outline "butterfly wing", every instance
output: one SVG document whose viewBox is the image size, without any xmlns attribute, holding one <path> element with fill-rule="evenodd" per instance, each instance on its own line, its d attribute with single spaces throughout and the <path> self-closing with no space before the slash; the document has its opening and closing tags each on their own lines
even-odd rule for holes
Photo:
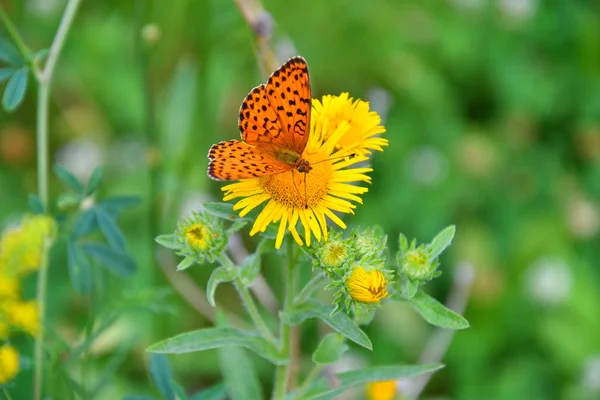
<svg viewBox="0 0 600 400">
<path fill-rule="evenodd" d="M 278 148 L 283 149 L 289 149 L 301 154 L 306 146 L 310 127 L 311 95 L 310 80 L 306 61 L 301 57 L 293 57 L 272 74 L 266 85 L 261 85 L 253 89 L 243 102 L 240 110 L 239 125 L 243 140 L 247 143 L 260 147 L 265 147 L 272 152 Z"/>
<path fill-rule="evenodd" d="M 243 142 L 235 140 L 221 142 L 213 145 L 209 151 L 208 175 L 215 180 L 234 180 L 254 178 L 290 170 L 293 166 L 281 162 L 277 160 L 269 153 Z"/>
</svg>

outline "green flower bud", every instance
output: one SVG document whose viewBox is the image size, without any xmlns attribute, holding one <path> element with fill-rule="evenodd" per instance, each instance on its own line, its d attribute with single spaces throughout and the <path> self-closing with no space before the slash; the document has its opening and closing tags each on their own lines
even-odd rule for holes
<svg viewBox="0 0 600 400">
<path fill-rule="evenodd" d="M 178 254 L 201 264 L 205 259 L 213 263 L 225 249 L 227 244 L 227 236 L 223 229 L 221 222 L 208 214 L 204 213 L 195 212 L 191 217 L 184 219 L 179 223 L 175 236 L 177 243 Z"/>
<path fill-rule="evenodd" d="M 351 233 L 350 238 L 354 249 L 356 253 L 356 258 L 359 259 L 366 257 L 378 257 L 382 255 L 386 249 L 387 237 L 386 235 L 380 234 L 377 232 L 381 229 L 373 228 L 368 228 L 362 231 L 358 228 Z"/>
</svg>

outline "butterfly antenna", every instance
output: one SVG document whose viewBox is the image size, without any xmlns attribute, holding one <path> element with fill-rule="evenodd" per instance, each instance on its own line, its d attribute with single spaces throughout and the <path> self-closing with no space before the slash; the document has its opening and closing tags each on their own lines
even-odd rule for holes
<svg viewBox="0 0 600 400">
<path fill-rule="evenodd" d="M 322 160 L 317 162 L 311 163 L 311 166 L 317 164 L 328 161 L 331 161 L 344 158 L 353 157 L 357 156 L 358 154 L 354 152 L 352 153 L 351 153 L 341 156 L 334 157 Z"/>
</svg>

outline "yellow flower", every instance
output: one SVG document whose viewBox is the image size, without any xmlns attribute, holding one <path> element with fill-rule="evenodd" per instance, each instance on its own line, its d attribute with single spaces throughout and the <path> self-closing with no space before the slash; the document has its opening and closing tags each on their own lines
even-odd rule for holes
<svg viewBox="0 0 600 400">
<path fill-rule="evenodd" d="M 39 269 L 43 253 L 46 249 L 47 242 L 52 239 L 55 229 L 55 221 L 51 217 L 43 215 L 26 215 L 19 227 L 4 233 L 0 241 L 0 266 L 5 274 L 22 276 Z"/>
<path fill-rule="evenodd" d="M 343 123 L 348 123 L 350 127 L 342 136 L 336 144 L 336 149 L 343 149 L 348 152 L 353 152 L 357 154 L 371 154 L 372 150 L 383 151 L 382 146 L 388 146 L 388 139 L 375 136 L 385 132 L 385 127 L 381 125 L 381 117 L 375 112 L 369 110 L 369 104 L 359 99 L 355 101 L 349 97 L 349 93 L 343 93 L 339 96 L 327 95 L 323 97 L 322 102 L 318 100 L 313 100 L 313 120 L 318 130 L 324 134 L 324 139 L 326 139 Z M 323 125 L 328 125 L 323 130 Z"/>
<path fill-rule="evenodd" d="M 37 302 L 33 299 L 32 301 L 22 302 L 17 302 L 9 303 L 5 305 L 6 318 L 11 325 L 15 327 L 23 330 L 34 336 L 39 332 L 39 315 Z"/>
<path fill-rule="evenodd" d="M 0 346 L 0 385 L 6 384 L 11 381 L 17 374 L 19 370 L 19 356 L 17 351 L 12 347 L 8 345 Z"/>
<path fill-rule="evenodd" d="M 397 382 L 394 380 L 390 380 L 388 381 L 372 382 L 368 384 L 366 391 L 368 400 L 392 400 L 395 398 L 397 390 Z"/>
<path fill-rule="evenodd" d="M 383 273 L 377 269 L 373 269 L 368 271 L 361 267 L 356 267 L 351 273 L 346 281 L 346 285 L 353 300 L 362 303 L 379 303 L 380 301 L 388 296 L 387 287 L 388 283 Z"/>
<path fill-rule="evenodd" d="M 17 278 L 13 277 L 6 276 L 2 271 L 0 265 L 0 303 L 2 299 L 12 299 L 17 298 L 19 294 L 20 284 Z"/>
<path fill-rule="evenodd" d="M 359 118 L 351 120 L 341 120 L 339 116 L 346 108 L 354 108 L 353 104 L 348 101 L 336 109 L 328 107 L 316 106 L 319 102 L 315 100 L 311 123 L 311 129 L 307 145 L 301 157 L 313 167 L 308 173 L 301 173 L 295 170 L 251 179 L 246 179 L 223 187 L 225 201 L 243 197 L 233 207 L 243 217 L 261 204 L 266 203 L 256 219 L 250 233 L 251 236 L 259 232 L 264 232 L 271 223 L 279 224 L 275 247 L 280 248 L 286 230 L 290 232 L 297 244 L 310 246 L 312 235 L 320 242 L 321 238 L 327 239 L 327 228 L 326 217 L 344 230 L 347 225 L 333 212 L 344 213 L 352 213 L 357 206 L 351 202 L 362 204 L 362 200 L 358 195 L 366 193 L 369 189 L 353 184 L 357 182 L 370 183 L 370 177 L 365 174 L 371 172 L 372 168 L 347 168 L 353 165 L 369 159 L 362 153 L 368 153 L 367 148 L 374 148 L 367 140 L 360 144 L 361 150 L 353 144 L 349 153 L 345 146 L 344 137 L 358 137 L 361 129 L 366 129 L 366 122 Z M 304 227 L 304 240 L 300 236 L 296 227 L 298 223 Z M 370 134 L 363 132 L 366 138 Z"/>
</svg>

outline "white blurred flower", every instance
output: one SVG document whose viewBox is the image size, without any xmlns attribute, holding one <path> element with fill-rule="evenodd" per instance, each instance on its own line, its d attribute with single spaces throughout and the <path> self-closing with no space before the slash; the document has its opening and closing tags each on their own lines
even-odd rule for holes
<svg viewBox="0 0 600 400">
<path fill-rule="evenodd" d="M 57 150 L 55 157 L 56 163 L 62 166 L 68 170 L 82 182 L 87 182 L 93 171 L 96 167 L 104 163 L 104 155 L 102 150 L 98 144 L 92 141 L 84 139 L 78 139 L 66 144 Z"/>
<path fill-rule="evenodd" d="M 26 4 L 27 10 L 36 16 L 44 17 L 45 16 L 49 16 L 57 13 L 64 8 L 67 0 L 29 0 Z"/>
<path fill-rule="evenodd" d="M 507 15 L 520 22 L 528 20 L 534 15 L 537 10 L 537 0 L 499 0 L 499 9 Z"/>
<path fill-rule="evenodd" d="M 446 157 L 436 148 L 432 146 L 423 146 L 412 151 L 407 158 L 407 168 L 410 175 L 417 182 L 427 186 L 432 186 L 437 184 L 446 177 L 448 170 L 448 163 Z"/>
<path fill-rule="evenodd" d="M 572 285 L 572 275 L 570 267 L 563 259 L 545 257 L 537 260 L 529 266 L 525 276 L 527 291 L 531 297 L 542 305 L 553 306 L 565 302 L 570 296 Z"/>
<path fill-rule="evenodd" d="M 116 141 L 110 148 L 109 152 L 110 156 L 110 164 L 120 171 L 129 172 L 147 168 L 147 158 L 148 154 L 147 147 L 142 141 L 135 139 L 122 139 Z"/>
<path fill-rule="evenodd" d="M 586 361 L 583 372 L 582 379 L 582 383 L 585 388 L 591 391 L 596 394 L 600 394 L 600 354 L 595 354 Z"/>
</svg>

